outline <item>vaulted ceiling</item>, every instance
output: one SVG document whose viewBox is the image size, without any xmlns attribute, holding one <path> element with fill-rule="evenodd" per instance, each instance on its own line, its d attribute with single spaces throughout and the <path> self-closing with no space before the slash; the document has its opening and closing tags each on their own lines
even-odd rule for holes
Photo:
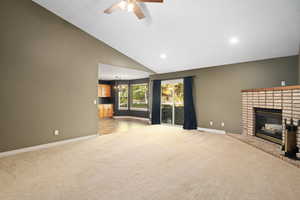
<svg viewBox="0 0 300 200">
<path fill-rule="evenodd" d="M 33 0 L 39 4 L 100 40 L 158 73 L 170 72 L 212 66 L 294 55 L 298 54 L 300 39 L 300 0 L 294 0 L 179 0 L 167 0 L 162 4 L 148 4 L 146 9 L 147 19 L 139 20 L 131 13 L 120 11 L 107 15 L 102 11 L 120 0 Z"/>
</svg>

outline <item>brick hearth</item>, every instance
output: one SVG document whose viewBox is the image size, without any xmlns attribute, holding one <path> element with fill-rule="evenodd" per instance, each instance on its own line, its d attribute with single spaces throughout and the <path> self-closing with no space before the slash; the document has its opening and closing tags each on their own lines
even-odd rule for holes
<svg viewBox="0 0 300 200">
<path fill-rule="evenodd" d="M 283 128 L 284 130 L 284 121 L 286 118 L 289 124 L 292 117 L 295 125 L 300 119 L 300 85 L 298 86 L 293 86 L 270 88 L 255 89 L 243 90 L 242 93 L 242 120 L 243 134 L 248 135 L 255 136 L 255 113 L 254 108 L 261 108 L 282 109 Z M 297 137 L 297 145 L 300 150 L 300 128 L 299 126 Z M 282 140 L 284 143 L 284 133 Z"/>
</svg>

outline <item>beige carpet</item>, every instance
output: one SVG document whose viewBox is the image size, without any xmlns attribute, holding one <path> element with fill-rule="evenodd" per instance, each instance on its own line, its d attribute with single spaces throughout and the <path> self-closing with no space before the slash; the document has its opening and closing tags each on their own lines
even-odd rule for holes
<svg viewBox="0 0 300 200">
<path fill-rule="evenodd" d="M 222 200 L 283 200 L 295 200 L 300 199 L 300 170 L 293 166 L 252 147 L 227 136 L 197 132 L 184 132 L 180 128 L 161 126 L 152 126 L 145 128 L 137 129 L 129 133 L 105 135 L 97 138 L 56 147 L 50 149 L 27 153 L 0 159 L 0 200 L 118 200 Z"/>
</svg>

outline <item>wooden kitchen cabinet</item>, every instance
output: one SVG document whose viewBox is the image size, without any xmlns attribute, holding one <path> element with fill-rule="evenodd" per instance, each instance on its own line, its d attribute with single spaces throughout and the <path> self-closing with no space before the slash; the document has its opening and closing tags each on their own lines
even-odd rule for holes
<svg viewBox="0 0 300 200">
<path fill-rule="evenodd" d="M 113 117 L 113 104 L 99 104 L 98 107 L 98 114 L 99 118 L 106 118 Z M 111 90 L 111 85 L 105 84 L 99 84 L 98 87 L 98 97 L 105 99 L 112 97 Z M 101 100 L 100 102 L 102 102 Z"/>
<path fill-rule="evenodd" d="M 103 84 L 99 84 L 98 87 L 98 97 L 111 97 L 111 85 Z"/>
<path fill-rule="evenodd" d="M 99 104 L 98 107 L 98 112 L 99 118 L 104 118 L 113 117 L 113 105 L 111 104 Z"/>
</svg>

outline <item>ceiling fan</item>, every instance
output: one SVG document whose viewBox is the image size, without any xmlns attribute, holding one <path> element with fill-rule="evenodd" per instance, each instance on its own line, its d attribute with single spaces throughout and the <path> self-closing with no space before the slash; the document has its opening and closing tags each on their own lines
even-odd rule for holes
<svg viewBox="0 0 300 200">
<path fill-rule="evenodd" d="M 143 12 L 141 8 L 138 4 L 139 3 L 163 3 L 163 0 L 122 0 L 122 1 L 112 5 L 112 6 L 105 10 L 104 13 L 109 14 L 110 14 L 115 11 L 120 9 L 121 10 L 128 10 L 128 12 L 134 12 L 138 19 L 142 19 L 145 18 L 145 14 Z"/>
</svg>

